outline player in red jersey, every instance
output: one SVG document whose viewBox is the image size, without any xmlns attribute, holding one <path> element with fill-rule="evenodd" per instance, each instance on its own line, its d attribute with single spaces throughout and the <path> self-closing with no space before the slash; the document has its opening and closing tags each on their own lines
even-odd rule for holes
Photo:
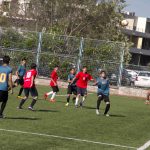
<svg viewBox="0 0 150 150">
<path fill-rule="evenodd" d="M 31 105 L 27 108 L 30 110 L 33 110 L 33 106 L 34 106 L 37 100 L 38 96 L 38 92 L 35 85 L 35 79 L 37 75 L 36 66 L 36 64 L 32 63 L 31 66 L 31 70 L 27 71 L 24 78 L 24 85 L 23 85 L 25 97 L 22 99 L 19 105 L 18 109 L 22 109 L 22 107 L 25 102 L 28 98 L 29 96 L 29 92 L 33 98 Z"/>
<path fill-rule="evenodd" d="M 50 102 L 55 102 L 55 97 L 57 92 L 59 92 L 58 83 L 57 85 L 58 76 L 57 72 L 59 68 L 57 65 L 52 72 L 50 76 L 50 86 L 52 89 L 53 90 L 49 92 L 44 95 L 44 96 L 46 100 L 49 95 L 52 95 L 50 99 Z"/>
<path fill-rule="evenodd" d="M 77 86 L 77 95 L 76 99 L 75 106 L 78 107 L 78 103 L 81 96 L 83 97 L 82 101 L 80 103 L 81 108 L 83 104 L 83 103 L 85 100 L 87 96 L 87 89 L 88 81 L 93 80 L 93 77 L 89 74 L 87 72 L 87 68 L 85 65 L 82 69 L 82 72 L 79 72 L 74 79 L 75 80 L 77 80 L 76 84 Z"/>
</svg>

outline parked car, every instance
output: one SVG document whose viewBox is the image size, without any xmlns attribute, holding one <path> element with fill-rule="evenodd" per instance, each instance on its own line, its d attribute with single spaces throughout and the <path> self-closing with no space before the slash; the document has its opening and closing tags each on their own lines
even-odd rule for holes
<svg viewBox="0 0 150 150">
<path fill-rule="evenodd" d="M 143 71 L 139 73 L 135 81 L 135 86 L 138 87 L 150 87 L 150 72 Z"/>
</svg>

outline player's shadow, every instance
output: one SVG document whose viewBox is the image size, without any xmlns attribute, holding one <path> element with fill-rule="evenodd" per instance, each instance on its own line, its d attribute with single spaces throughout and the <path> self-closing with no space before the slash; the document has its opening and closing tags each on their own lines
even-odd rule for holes
<svg viewBox="0 0 150 150">
<path fill-rule="evenodd" d="M 110 117 L 117 117 L 115 118 L 119 117 L 117 118 L 125 117 L 127 117 L 123 115 L 119 115 L 111 114 Z"/>
<path fill-rule="evenodd" d="M 92 110 L 97 108 L 95 107 L 87 106 L 83 106 L 83 108 L 88 109 L 92 109 Z"/>
<path fill-rule="evenodd" d="M 17 120 L 41 120 L 41 118 L 36 118 L 30 117 L 32 118 L 28 117 L 5 117 L 4 119 Z"/>
<path fill-rule="evenodd" d="M 60 112 L 56 110 L 52 110 L 44 109 L 46 110 L 42 109 L 38 109 L 40 110 L 34 110 L 37 112 L 46 112 L 55 113 Z"/>
</svg>

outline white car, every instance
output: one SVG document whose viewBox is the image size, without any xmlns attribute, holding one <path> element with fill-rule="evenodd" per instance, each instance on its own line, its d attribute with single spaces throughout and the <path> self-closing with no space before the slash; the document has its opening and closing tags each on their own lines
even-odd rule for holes
<svg viewBox="0 0 150 150">
<path fill-rule="evenodd" d="M 132 78 L 135 79 L 137 78 L 138 74 L 136 71 L 127 69 L 125 70 L 127 71 L 129 75 L 131 75 Z"/>
<path fill-rule="evenodd" d="M 140 72 L 138 75 L 136 80 L 135 81 L 135 86 L 140 87 L 150 87 L 150 72 Z"/>
</svg>

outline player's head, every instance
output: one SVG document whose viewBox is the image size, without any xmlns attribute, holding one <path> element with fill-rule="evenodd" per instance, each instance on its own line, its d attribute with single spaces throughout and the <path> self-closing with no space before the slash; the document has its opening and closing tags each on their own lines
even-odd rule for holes
<svg viewBox="0 0 150 150">
<path fill-rule="evenodd" d="M 83 66 L 82 70 L 85 74 L 87 71 L 87 67 L 85 66 Z"/>
<path fill-rule="evenodd" d="M 24 66 L 26 63 L 26 58 L 22 58 L 21 62 Z"/>
<path fill-rule="evenodd" d="M 54 69 L 56 71 L 58 71 L 59 67 L 57 64 Z"/>
<path fill-rule="evenodd" d="M 100 77 L 105 78 L 107 77 L 106 71 L 105 70 L 101 70 L 100 73 Z"/>
<path fill-rule="evenodd" d="M 71 74 L 75 74 L 75 68 L 71 68 L 70 71 Z"/>
<path fill-rule="evenodd" d="M 31 64 L 31 69 L 36 69 L 37 65 L 34 63 Z"/>
<path fill-rule="evenodd" d="M 4 56 L 3 59 L 3 64 L 7 64 L 8 65 L 10 61 L 10 57 L 8 56 Z"/>
</svg>

